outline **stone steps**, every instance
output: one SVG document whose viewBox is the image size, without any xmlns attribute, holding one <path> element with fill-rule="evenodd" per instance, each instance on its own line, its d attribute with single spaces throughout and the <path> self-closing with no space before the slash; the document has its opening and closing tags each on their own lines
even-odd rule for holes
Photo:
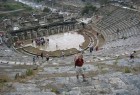
<svg viewBox="0 0 140 95">
<path fill-rule="evenodd" d="M 97 77 L 93 77 L 87 78 L 87 82 L 82 82 L 82 77 L 78 82 L 75 76 L 63 77 L 54 77 L 53 79 L 45 78 L 47 79 L 40 78 L 43 80 L 37 79 L 39 80 L 36 80 L 35 84 L 38 85 L 39 88 L 43 87 L 44 91 L 46 90 L 45 87 L 46 87 L 50 84 L 55 87 L 57 88 L 58 87 L 56 86 L 61 84 L 62 88 L 58 88 L 58 90 L 62 90 L 61 95 L 66 95 L 63 93 L 66 93 L 70 95 L 78 95 L 75 91 L 82 94 L 78 94 L 81 95 L 86 95 L 86 93 L 91 93 L 87 95 L 90 95 L 92 93 L 100 94 L 104 93 L 112 95 L 115 95 L 115 93 L 127 93 L 122 90 L 131 90 L 133 94 L 138 95 L 139 91 L 137 87 L 138 86 L 132 86 L 134 85 L 127 84 L 127 82 L 129 78 L 128 76 L 131 76 L 132 79 L 134 75 L 136 77 L 135 75 L 129 74 L 123 74 L 119 72 L 117 73 L 118 72 L 112 74 L 98 75 Z M 137 78 L 136 78 L 130 82 L 128 83 L 132 83 L 137 80 L 138 81 L 139 79 L 137 75 Z M 35 90 L 34 86 L 31 88 Z M 26 90 L 24 89 L 20 89 L 24 91 Z M 130 89 L 132 88 L 136 90 L 134 90 Z M 32 85 L 31 83 L 30 87 Z M 26 91 L 28 91 L 27 89 Z M 120 92 L 121 91 L 123 92 Z M 134 92 L 135 91 L 137 92 Z"/>
<path fill-rule="evenodd" d="M 6 63 L 4 61 L 0 63 L 0 72 L 5 74 L 5 76 L 8 76 L 11 80 L 15 80 L 16 73 L 17 75 L 18 73 L 20 77 L 20 75 L 25 75 L 25 74 L 27 70 L 27 69 L 31 69 L 35 67 L 36 66 L 28 66 L 30 65 L 26 66 L 28 65 L 23 65 L 11 64 L 7 63 L 7 60 Z"/>
<path fill-rule="evenodd" d="M 82 82 L 82 78 L 80 75 L 80 79 L 78 82 L 77 80 L 73 69 L 71 68 L 74 68 L 73 64 L 54 64 L 53 66 L 53 62 L 56 62 L 60 59 L 54 58 L 56 59 L 51 60 L 49 64 L 46 63 L 48 62 L 43 63 L 40 66 L 44 65 L 37 75 L 28 81 L 24 83 L 14 83 L 13 86 L 15 89 L 15 91 L 3 95 L 18 95 L 16 94 L 25 95 L 48 95 L 57 95 L 53 92 L 52 88 L 53 89 L 60 93 L 60 95 L 78 95 L 77 92 L 80 95 L 91 95 L 91 93 L 93 93 L 97 95 L 103 94 L 112 95 L 116 95 L 116 93 L 120 93 L 123 95 L 124 93 L 128 94 L 127 91 L 131 91 L 132 94 L 137 95 L 138 95 L 138 87 L 140 86 L 127 84 L 128 79 L 126 77 L 127 74 L 118 73 L 110 72 L 106 73 L 108 74 L 97 74 L 95 78 L 95 76 L 93 72 L 96 72 L 94 67 L 96 67 L 94 63 L 92 65 L 92 62 L 86 62 L 87 69 L 88 68 L 94 68 L 90 71 L 86 71 L 87 82 Z M 64 61 L 60 61 L 57 63 L 62 62 L 67 62 L 67 60 L 72 60 L 73 58 L 73 57 L 61 59 Z M 88 61 L 88 56 L 87 56 L 83 59 L 87 59 L 85 60 Z M 72 70 L 73 72 L 74 73 L 69 73 L 70 71 L 68 70 Z M 136 79 L 132 80 L 133 81 L 138 81 L 137 77 Z M 131 76 L 133 77 L 133 73 Z M 104 60 L 108 58 L 103 59 Z M 101 59 L 103 58 L 98 58 Z M 131 90 L 134 89 L 136 90 Z"/>
</svg>

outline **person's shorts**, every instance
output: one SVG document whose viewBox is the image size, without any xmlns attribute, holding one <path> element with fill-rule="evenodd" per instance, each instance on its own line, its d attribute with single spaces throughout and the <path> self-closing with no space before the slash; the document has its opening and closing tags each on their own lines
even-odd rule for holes
<svg viewBox="0 0 140 95">
<path fill-rule="evenodd" d="M 81 74 L 85 74 L 84 73 L 83 67 L 80 67 L 76 66 L 76 73 L 77 75 Z"/>
<path fill-rule="evenodd" d="M 49 58 L 46 58 L 47 61 L 49 61 Z"/>
</svg>

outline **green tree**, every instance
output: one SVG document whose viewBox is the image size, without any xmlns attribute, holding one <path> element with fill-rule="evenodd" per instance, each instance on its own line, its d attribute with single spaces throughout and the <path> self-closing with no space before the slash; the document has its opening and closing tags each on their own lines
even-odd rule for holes
<svg viewBox="0 0 140 95">
<path fill-rule="evenodd" d="M 85 0 L 82 0 L 82 2 L 85 2 Z"/>
<path fill-rule="evenodd" d="M 43 1 L 45 0 L 33 0 L 38 3 Z"/>
<path fill-rule="evenodd" d="M 3 2 L 7 2 L 9 0 L 0 0 Z"/>
<path fill-rule="evenodd" d="M 108 4 L 109 0 L 99 0 L 99 1 L 101 5 L 105 5 Z"/>
<path fill-rule="evenodd" d="M 92 13 L 96 11 L 96 7 L 90 4 L 87 4 L 82 10 L 81 14 L 83 15 L 86 14 Z"/>
<path fill-rule="evenodd" d="M 45 7 L 43 10 L 43 12 L 50 12 L 51 10 L 49 8 Z"/>
</svg>

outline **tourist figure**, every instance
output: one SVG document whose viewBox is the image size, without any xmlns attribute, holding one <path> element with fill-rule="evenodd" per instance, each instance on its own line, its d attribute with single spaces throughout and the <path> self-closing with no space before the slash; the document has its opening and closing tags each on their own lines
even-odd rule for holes
<svg viewBox="0 0 140 95">
<path fill-rule="evenodd" d="M 36 41 L 36 45 L 39 46 L 40 46 L 40 39 L 38 38 L 34 41 Z"/>
<path fill-rule="evenodd" d="M 91 54 L 93 50 L 93 46 L 91 46 L 90 48 L 90 52 Z"/>
<path fill-rule="evenodd" d="M 98 31 L 96 35 L 97 35 L 98 38 L 99 34 Z"/>
<path fill-rule="evenodd" d="M 98 46 L 97 47 L 96 45 L 95 50 L 98 51 Z"/>
<path fill-rule="evenodd" d="M 134 61 L 134 59 L 136 55 L 135 56 L 136 52 L 137 51 L 132 51 L 134 52 L 130 54 L 130 61 L 131 59 L 133 63 Z"/>
<path fill-rule="evenodd" d="M 82 54 L 84 53 L 84 51 L 80 45 L 79 44 L 79 49 Z"/>
<path fill-rule="evenodd" d="M 33 43 L 34 41 L 32 38 L 31 42 Z"/>
<path fill-rule="evenodd" d="M 57 42 L 56 44 L 56 50 L 58 47 Z"/>
<path fill-rule="evenodd" d="M 47 43 L 49 43 L 49 39 L 47 39 Z"/>
<path fill-rule="evenodd" d="M 83 67 L 82 67 L 84 63 L 83 56 L 84 55 L 80 54 L 79 54 L 77 59 L 77 56 L 75 56 L 74 61 L 75 61 L 76 75 L 77 80 L 79 80 L 79 75 L 82 75 L 83 79 L 83 82 L 87 81 L 85 79 L 84 70 L 83 72 Z"/>
<path fill-rule="evenodd" d="M 49 43 L 49 39 L 47 39 L 46 42 L 47 46 Z"/>
<path fill-rule="evenodd" d="M 96 15 L 96 19 L 100 18 L 98 17 L 100 16 Z"/>
<path fill-rule="evenodd" d="M 49 54 L 47 52 L 46 57 L 46 61 L 49 61 Z"/>
<path fill-rule="evenodd" d="M 65 54 L 63 50 L 62 52 L 62 58 L 63 56 L 63 59 Z"/>
<path fill-rule="evenodd" d="M 41 52 L 41 55 L 40 55 L 43 61 L 43 52 Z"/>
<path fill-rule="evenodd" d="M 79 45 L 80 50 L 81 48 L 81 46 Z"/>
<path fill-rule="evenodd" d="M 44 44 L 42 41 L 41 43 L 42 47 Z"/>
<path fill-rule="evenodd" d="M 43 38 L 40 39 L 42 46 L 45 44 L 45 39 Z"/>
<path fill-rule="evenodd" d="M 85 28 L 85 23 L 83 22 L 81 22 L 82 28 Z"/>
<path fill-rule="evenodd" d="M 36 64 L 36 59 L 34 55 L 33 58 L 33 64 Z"/>
<path fill-rule="evenodd" d="M 39 51 L 36 55 L 36 59 L 39 59 L 40 54 Z"/>
<path fill-rule="evenodd" d="M 90 54 L 91 53 L 92 53 L 94 46 L 93 48 L 93 44 L 92 43 L 89 47 Z"/>
</svg>

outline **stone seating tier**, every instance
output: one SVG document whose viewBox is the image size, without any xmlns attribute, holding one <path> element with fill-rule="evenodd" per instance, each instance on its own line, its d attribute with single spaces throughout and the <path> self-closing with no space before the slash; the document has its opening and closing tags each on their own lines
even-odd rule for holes
<svg viewBox="0 0 140 95">
<path fill-rule="evenodd" d="M 111 15 L 106 16 L 97 23 L 97 26 L 100 31 L 103 35 L 105 37 L 106 41 L 110 41 L 118 39 L 125 37 L 128 37 L 133 36 L 139 34 L 139 28 L 138 28 L 134 26 L 138 26 L 140 21 L 140 14 L 137 12 L 132 10 L 120 8 L 117 9 L 110 14 Z"/>
</svg>

